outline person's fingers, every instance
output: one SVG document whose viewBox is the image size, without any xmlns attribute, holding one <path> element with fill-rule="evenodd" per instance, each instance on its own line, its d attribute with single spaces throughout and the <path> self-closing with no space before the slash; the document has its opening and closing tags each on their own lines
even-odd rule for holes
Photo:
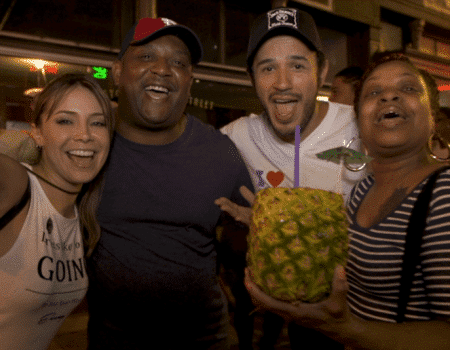
<svg viewBox="0 0 450 350">
<path fill-rule="evenodd" d="M 221 210 L 227 212 L 231 216 L 237 221 L 241 222 L 247 225 L 250 225 L 251 213 L 251 208 L 245 207 L 240 206 L 235 203 L 224 197 L 222 197 L 214 201 L 215 204 L 219 206 Z"/>
<path fill-rule="evenodd" d="M 348 285 L 346 277 L 345 269 L 342 265 L 338 265 L 335 269 L 333 279 L 332 285 L 332 289 L 335 294 L 342 294 L 342 293 L 346 294 L 348 289 Z"/>
<path fill-rule="evenodd" d="M 244 282 L 247 289 L 251 297 L 253 304 L 258 307 L 268 310 L 281 316 L 287 319 L 290 319 L 293 310 L 293 306 L 289 303 L 275 299 L 264 293 L 252 280 L 250 274 L 250 270 L 246 267 Z"/>
<path fill-rule="evenodd" d="M 214 203 L 219 206 L 221 210 L 225 211 L 229 214 L 234 217 L 238 214 L 236 210 L 236 205 L 228 199 L 224 197 L 217 199 Z"/>
<path fill-rule="evenodd" d="M 250 205 L 253 205 L 255 197 L 255 194 L 249 190 L 246 186 L 241 186 L 240 188 L 240 192 L 245 199 L 247 200 Z"/>
<path fill-rule="evenodd" d="M 247 225 L 248 226 L 250 226 L 251 220 L 251 209 L 249 208 L 244 207 L 240 207 L 239 212 L 235 219 L 238 221 L 243 223 Z"/>
<path fill-rule="evenodd" d="M 332 293 L 329 299 L 329 302 L 327 306 L 330 314 L 335 318 L 340 318 L 344 317 L 347 306 L 347 298 L 348 284 L 346 278 L 345 270 L 343 266 L 339 265 L 335 268 L 332 285 Z"/>
<path fill-rule="evenodd" d="M 267 309 L 266 305 L 264 305 L 264 294 L 258 286 L 252 281 L 250 269 L 246 268 L 245 271 L 244 283 L 246 288 L 248 291 L 254 305 Z"/>
</svg>

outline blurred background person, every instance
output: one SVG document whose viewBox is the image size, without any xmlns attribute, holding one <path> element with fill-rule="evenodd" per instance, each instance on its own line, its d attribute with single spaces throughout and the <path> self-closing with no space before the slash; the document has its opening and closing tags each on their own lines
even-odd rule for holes
<svg viewBox="0 0 450 350">
<path fill-rule="evenodd" d="M 431 145 L 430 146 L 433 150 L 434 155 L 440 159 L 448 161 L 450 160 L 450 108 L 446 107 L 441 107 L 437 113 L 436 120 L 436 134 L 431 141 Z"/>
<path fill-rule="evenodd" d="M 446 107 L 440 107 L 439 102 L 439 93 L 437 84 L 432 75 L 423 69 L 419 69 L 420 72 L 427 86 L 428 92 L 430 94 L 432 103 L 432 109 L 434 114 L 435 132 L 429 141 L 428 147 L 432 150 L 432 156 L 442 161 L 446 161 L 450 160 L 450 148 L 449 144 L 450 138 L 450 108 Z"/>
<path fill-rule="evenodd" d="M 439 112 L 436 119 L 436 127 L 437 131 L 441 137 L 447 144 L 450 143 L 450 107 L 440 107 Z"/>
<path fill-rule="evenodd" d="M 356 84 L 359 82 L 363 73 L 364 72 L 362 68 L 356 66 L 352 66 L 344 69 L 337 73 L 334 78 L 332 83 L 331 90 L 332 95 L 329 99 L 330 102 L 334 102 L 353 106 L 354 102 Z"/>
</svg>

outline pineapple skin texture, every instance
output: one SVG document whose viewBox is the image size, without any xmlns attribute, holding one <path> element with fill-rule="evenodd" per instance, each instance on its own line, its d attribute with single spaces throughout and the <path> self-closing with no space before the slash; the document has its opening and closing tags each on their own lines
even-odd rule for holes
<svg viewBox="0 0 450 350">
<path fill-rule="evenodd" d="M 317 189 L 303 188 L 267 188 L 257 193 L 252 209 L 252 217 L 248 242 L 247 262 L 253 281 L 267 294 L 277 299 L 291 302 L 298 301 L 315 303 L 327 298 L 330 292 L 335 267 L 339 264 L 345 266 L 348 254 L 348 224 L 342 196 L 332 192 Z"/>
</svg>

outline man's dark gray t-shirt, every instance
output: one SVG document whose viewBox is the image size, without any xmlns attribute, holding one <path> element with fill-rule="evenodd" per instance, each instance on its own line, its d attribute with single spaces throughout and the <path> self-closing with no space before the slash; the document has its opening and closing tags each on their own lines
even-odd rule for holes
<svg viewBox="0 0 450 350">
<path fill-rule="evenodd" d="M 88 261 L 90 284 L 88 295 L 90 313 L 89 338 L 93 349 L 102 348 L 93 346 L 96 341 L 117 344 L 117 349 L 147 349 L 150 342 L 167 340 L 166 349 L 183 344 L 183 348 L 225 337 L 227 310 L 217 279 L 215 240 L 215 228 L 222 213 L 214 203 L 215 198 L 226 197 L 243 205 L 248 205 L 239 193 L 240 186 L 244 185 L 253 191 L 251 180 L 244 163 L 236 148 L 228 137 L 192 116 L 188 116 L 187 126 L 183 134 L 171 144 L 157 146 L 136 144 L 116 134 L 114 139 L 98 216 L 102 231 L 101 238 L 93 255 Z"/>
</svg>

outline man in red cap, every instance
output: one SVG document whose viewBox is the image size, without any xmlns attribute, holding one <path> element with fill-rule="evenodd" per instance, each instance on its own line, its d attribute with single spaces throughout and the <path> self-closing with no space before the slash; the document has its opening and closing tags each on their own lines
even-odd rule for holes
<svg viewBox="0 0 450 350">
<path fill-rule="evenodd" d="M 228 317 L 226 303 L 217 280 L 215 231 L 221 212 L 213 201 L 222 196 L 245 203 L 239 192 L 240 185 L 252 186 L 246 167 L 230 139 L 194 117 L 184 113 L 193 79 L 193 66 L 202 59 L 202 46 L 197 36 L 190 29 L 165 18 L 143 18 L 133 27 L 125 38 L 118 59 L 113 66 L 112 73 L 119 90 L 116 133 L 114 138 L 98 215 L 102 233 L 96 249 L 87 262 L 90 284 L 88 295 L 90 317 L 88 330 L 90 350 L 185 349 L 228 349 Z"/>
</svg>

